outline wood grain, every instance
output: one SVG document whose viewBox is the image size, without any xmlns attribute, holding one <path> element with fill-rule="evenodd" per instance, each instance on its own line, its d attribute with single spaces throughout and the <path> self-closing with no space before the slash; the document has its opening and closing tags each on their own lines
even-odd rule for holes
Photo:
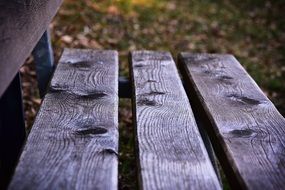
<svg viewBox="0 0 285 190">
<path fill-rule="evenodd" d="M 134 122 L 136 126 L 136 141 L 139 177 L 140 189 L 221 189 L 218 180 L 210 161 L 200 135 L 188 100 L 179 77 L 175 64 L 170 54 L 166 52 L 138 51 L 131 53 L 130 59 L 131 75 L 133 87 L 133 106 Z"/>
<path fill-rule="evenodd" d="M 285 120 L 270 101 L 263 93 L 254 81 L 234 57 L 230 55 L 182 53 L 179 57 L 179 65 L 181 66 L 183 75 L 189 87 L 190 92 L 197 101 L 198 106 L 203 107 L 203 112 L 208 121 L 207 129 L 222 165 L 234 189 L 284 189 L 285 185 Z"/>
<path fill-rule="evenodd" d="M 19 69 L 26 59 L 30 54 L 44 32 L 48 28 L 51 21 L 57 10 L 61 4 L 62 0 L 0 0 L 0 69 L 0 98 L 7 87 L 15 76 Z"/>
<path fill-rule="evenodd" d="M 43 102 L 22 154 L 14 176 L 10 185 L 9 189 L 102 189 L 117 189 L 118 145 L 118 62 L 118 53 L 113 51 L 72 50 L 66 49 L 61 58 L 52 80 L 50 89 Z"/>
</svg>

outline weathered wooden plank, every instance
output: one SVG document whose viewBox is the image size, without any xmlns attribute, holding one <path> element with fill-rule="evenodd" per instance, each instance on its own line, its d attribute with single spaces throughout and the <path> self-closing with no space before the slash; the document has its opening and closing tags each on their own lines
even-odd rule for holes
<svg viewBox="0 0 285 190">
<path fill-rule="evenodd" d="M 139 176 L 140 185 L 142 189 L 221 189 L 218 180 L 210 161 L 200 135 L 188 100 L 179 77 L 175 64 L 170 54 L 166 52 L 136 51 L 131 54 L 130 60 L 133 89 L 133 106 L 134 122 L 136 126 L 136 141 Z"/>
<path fill-rule="evenodd" d="M 118 122 L 118 53 L 113 51 L 74 50 L 68 49 L 64 51 L 52 80 L 50 89 L 43 102 L 32 129 L 21 157 L 9 189 L 117 189 L 118 145 L 118 132 L 117 128 Z"/>
<path fill-rule="evenodd" d="M 0 98 L 7 87 L 15 76 L 21 66 L 32 51 L 38 41 L 44 32 L 48 27 L 51 20 L 55 14 L 62 1 L 63 0 L 0 0 L 0 60 Z"/>
<path fill-rule="evenodd" d="M 189 87 L 188 89 L 193 96 L 193 100 L 204 109 L 201 113 L 207 121 L 207 127 L 208 133 L 213 141 L 213 146 L 217 150 L 217 154 L 224 169 L 231 182 L 233 188 L 260 189 L 283 189 L 285 185 L 285 120 L 279 113 L 274 106 L 244 69 L 234 57 L 230 55 L 204 54 L 200 54 L 182 53 L 179 57 L 179 65 L 181 66 L 183 75 Z"/>
</svg>

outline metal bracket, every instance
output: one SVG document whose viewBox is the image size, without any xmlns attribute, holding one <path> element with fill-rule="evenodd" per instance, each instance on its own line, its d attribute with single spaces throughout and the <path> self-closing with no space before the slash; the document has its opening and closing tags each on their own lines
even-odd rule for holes
<svg viewBox="0 0 285 190">
<path fill-rule="evenodd" d="M 132 88 L 129 80 L 128 79 L 128 78 L 121 76 L 119 78 L 119 97 L 122 98 L 131 98 L 132 96 Z"/>
<path fill-rule="evenodd" d="M 22 148 L 26 135 L 25 130 L 24 115 L 23 111 L 22 94 L 20 76 L 20 74 L 18 73 L 0 99 L 0 189 L 5 189 L 11 177 L 13 172 Z"/>
<path fill-rule="evenodd" d="M 34 57 L 34 61 L 35 61 L 38 84 L 40 94 L 41 98 L 45 95 L 48 85 L 54 70 L 54 59 L 53 54 L 50 37 L 49 30 L 45 31 L 43 35 L 35 47 L 32 53 Z"/>
</svg>

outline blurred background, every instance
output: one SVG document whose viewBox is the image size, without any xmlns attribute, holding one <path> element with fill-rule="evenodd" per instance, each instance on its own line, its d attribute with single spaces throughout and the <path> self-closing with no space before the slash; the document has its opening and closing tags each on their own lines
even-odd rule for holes
<svg viewBox="0 0 285 190">
<path fill-rule="evenodd" d="M 63 49 L 68 47 L 102 49 L 114 49 L 120 52 L 120 74 L 128 76 L 127 60 L 129 51 L 142 49 L 170 51 L 174 57 L 182 51 L 216 53 L 229 53 L 234 55 L 241 63 L 255 80 L 265 93 L 273 102 L 281 113 L 285 115 L 285 7 L 285 0 L 279 0 L 196 0 L 65 0 L 50 27 L 56 63 Z M 135 166 L 135 160 L 133 152 L 133 130 L 130 100 L 121 99 L 120 104 L 120 164 L 119 168 L 121 175 L 119 189 L 135 189 L 136 185 Z M 29 57 L 21 70 L 23 82 L 26 123 L 27 129 L 30 129 L 41 102 L 37 88 L 36 76 L 33 61 L 33 57 Z M 227 189 L 226 179 L 224 183 Z"/>
</svg>

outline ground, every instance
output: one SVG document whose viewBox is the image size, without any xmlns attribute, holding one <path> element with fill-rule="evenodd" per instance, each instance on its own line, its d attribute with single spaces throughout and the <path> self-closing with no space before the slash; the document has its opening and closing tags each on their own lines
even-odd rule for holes
<svg viewBox="0 0 285 190">
<path fill-rule="evenodd" d="M 57 15 L 50 26 L 56 61 L 58 59 L 63 49 L 68 47 L 102 49 L 117 49 L 120 54 L 120 74 L 128 77 L 127 60 L 129 51 L 142 49 L 170 51 L 174 57 L 181 51 L 217 53 L 229 53 L 235 55 L 254 79 L 283 115 L 285 115 L 285 16 L 285 2 L 281 0 L 268 1 L 264 0 L 245 0 L 241 1 L 227 0 L 192 0 L 186 1 L 174 0 L 65 0 Z M 120 100 L 120 131 L 121 135 L 120 144 L 120 158 L 120 189 L 135 189 L 135 162 L 133 150 L 133 131 L 131 109 L 129 100 Z M 30 57 L 21 69 L 24 91 L 26 122 L 29 130 L 41 102 L 36 87 L 36 75 L 34 71 L 32 57 Z"/>
</svg>

